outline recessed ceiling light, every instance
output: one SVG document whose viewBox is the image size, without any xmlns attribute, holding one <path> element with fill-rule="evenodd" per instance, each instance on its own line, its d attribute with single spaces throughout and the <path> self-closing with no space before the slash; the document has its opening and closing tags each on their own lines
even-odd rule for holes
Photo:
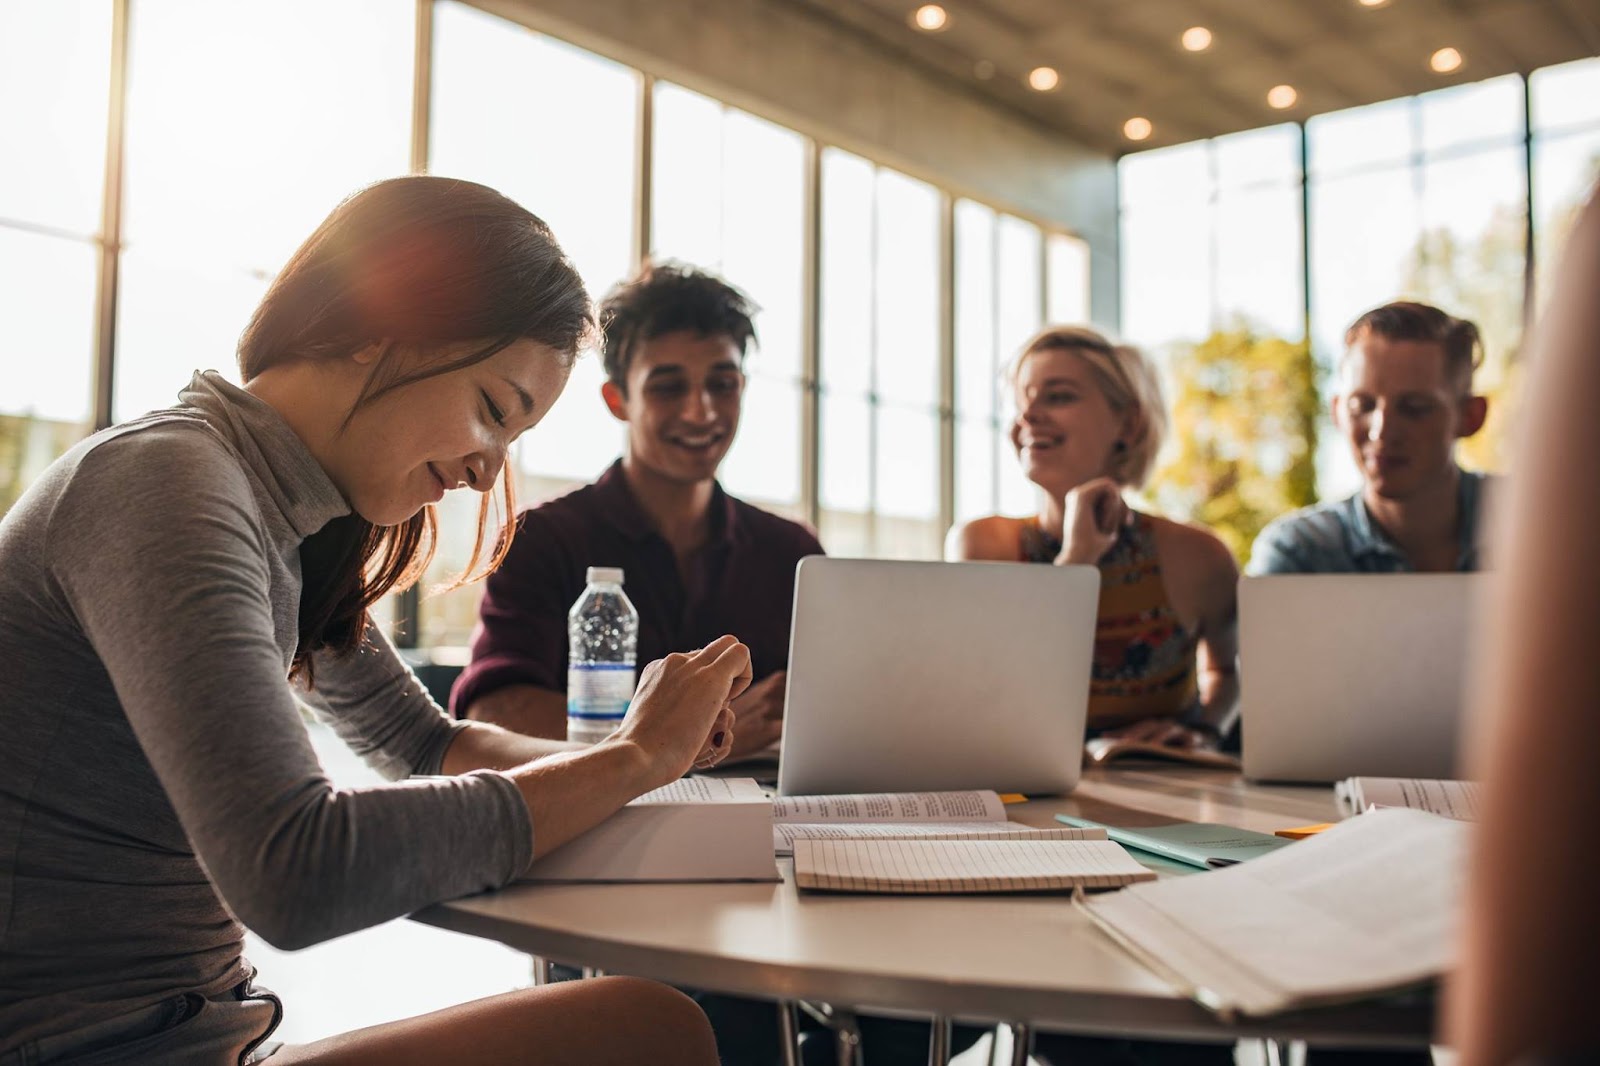
<svg viewBox="0 0 1600 1066">
<path fill-rule="evenodd" d="M 1183 32 L 1181 39 L 1182 46 L 1187 50 L 1193 52 L 1203 51 L 1210 47 L 1212 40 L 1212 33 L 1208 28 L 1201 26 L 1194 26 Z"/>
<path fill-rule="evenodd" d="M 917 8 L 912 17 L 912 23 L 916 28 L 926 31 L 933 32 L 941 30 L 947 26 L 948 20 L 947 12 L 942 6 L 935 4 L 927 4 Z"/>
<path fill-rule="evenodd" d="M 1267 101 L 1271 107 L 1281 110 L 1293 107 L 1298 98 L 1297 92 L 1291 85 L 1281 84 L 1271 88 L 1267 94 Z"/>
<path fill-rule="evenodd" d="M 1153 124 L 1145 117 L 1134 117 L 1127 120 L 1122 128 L 1126 138 L 1133 141 L 1141 141 L 1150 137 L 1153 132 Z"/>
<path fill-rule="evenodd" d="M 1463 58 L 1460 52 L 1452 47 L 1445 47 L 1434 52 L 1430 59 L 1430 68 L 1438 73 L 1450 73 L 1460 68 L 1463 62 Z"/>
<path fill-rule="evenodd" d="M 973 72 L 975 77 L 981 80 L 988 80 L 994 77 L 996 71 L 995 64 L 991 61 L 987 59 L 980 59 L 974 63 Z"/>
<path fill-rule="evenodd" d="M 1389 2 L 1389 0 L 1357 0 L 1361 5 L 1369 8 L 1373 8 L 1383 6 Z"/>
<path fill-rule="evenodd" d="M 1059 83 L 1059 75 L 1055 69 L 1047 66 L 1042 66 L 1033 69 L 1028 76 L 1028 83 L 1031 88 L 1040 92 L 1046 92 L 1055 89 Z"/>
</svg>

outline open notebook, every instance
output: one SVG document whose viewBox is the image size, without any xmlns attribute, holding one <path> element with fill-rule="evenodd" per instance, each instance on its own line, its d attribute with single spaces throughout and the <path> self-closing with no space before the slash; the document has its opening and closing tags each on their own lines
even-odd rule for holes
<svg viewBox="0 0 1600 1066">
<path fill-rule="evenodd" d="M 1419 811 L 1390 809 L 1372 812 L 1280 850 L 1227 869 L 1078 901 L 1091 917 L 1137 957 L 1203 1005 L 1225 1015 L 1265 1016 L 1287 1010 L 1349 1001 L 1420 985 L 1442 974 L 1453 963 L 1471 825 Z"/>
<path fill-rule="evenodd" d="M 1050 840 L 894 839 L 848 840 L 800 838 L 794 842 L 796 884 L 803 889 L 844 892 L 928 894 L 1029 892 L 1113 888 L 1156 878 L 1156 874 L 1135 861 L 1119 844 L 1106 840 Z"/>
<path fill-rule="evenodd" d="M 1090 832 L 1062 827 L 1036 828 L 1008 821 L 1001 796 L 992 790 L 968 790 L 777 797 L 773 801 L 773 839 L 775 855 L 791 855 L 796 839 L 1032 839 L 1036 840 L 1106 839 L 1105 831 Z"/>
</svg>

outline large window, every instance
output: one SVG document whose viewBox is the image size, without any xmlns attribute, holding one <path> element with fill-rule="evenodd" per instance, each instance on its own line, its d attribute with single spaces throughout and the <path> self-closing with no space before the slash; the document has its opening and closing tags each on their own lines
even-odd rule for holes
<svg viewBox="0 0 1600 1066">
<path fill-rule="evenodd" d="M 935 188 L 831 147 L 822 158 L 821 336 L 820 340 L 821 536 L 834 554 L 937 558 L 943 533 L 940 527 L 939 367 L 940 363 L 939 194 Z"/>
<path fill-rule="evenodd" d="M 0 8 L 0 142 L 9 162 L 0 167 L 0 513 L 4 513 L 39 472 L 89 429 L 93 422 L 97 266 L 104 177 L 112 19 L 110 0 L 64 0 L 50 4 L 7 4 Z"/>
<path fill-rule="evenodd" d="M 0 144 L 25 165 L 0 167 L 0 511 L 10 505 L 43 468 L 95 425 L 171 404 L 196 369 L 212 368 L 237 381 L 236 342 L 267 286 L 300 241 L 351 191 L 414 167 L 493 185 L 547 220 L 597 300 L 648 260 L 676 259 L 719 272 L 760 306 L 740 432 L 720 475 L 730 491 L 770 509 L 814 520 L 834 553 L 937 558 L 949 519 L 1033 506 L 1006 441 L 1012 407 L 999 375 L 1018 347 L 1046 318 L 1081 322 L 1088 314 L 1089 255 L 1083 241 L 969 200 L 952 205 L 942 190 L 710 98 L 532 31 L 459 0 L 434 0 L 419 21 L 417 5 L 386 0 L 287 0 L 274 4 L 218 4 L 202 0 L 57 0 L 0 5 Z M 619 454 L 625 437 L 599 398 L 603 367 L 595 354 L 580 359 L 562 399 L 518 447 L 514 475 L 524 505 L 593 479 Z M 440 506 L 440 546 L 406 636 L 428 647 L 468 640 L 481 588 L 434 593 L 473 553 L 479 497 L 455 492 Z M 651 129 L 639 125 L 647 83 Z M 379 606 L 387 620 L 403 599 Z"/>
<path fill-rule="evenodd" d="M 1300 134 L 1297 126 L 1282 125 L 1127 156 L 1121 163 L 1123 331 L 1128 340 L 1160 353 L 1175 344 L 1197 344 L 1215 332 L 1244 325 L 1287 339 L 1298 340 L 1304 331 L 1300 201 Z"/>
<path fill-rule="evenodd" d="M 267 284 L 296 247 L 340 200 L 362 185 L 407 171 L 409 158 L 414 18 L 408 7 L 383 0 L 288 0 L 268 5 L 217 4 L 202 0 L 134 2 L 129 47 L 124 252 L 121 270 L 114 415 L 119 420 L 171 403 L 195 369 L 214 368 L 237 380 L 236 341 Z"/>
<path fill-rule="evenodd" d="M 1311 432 L 1301 428 L 1298 439 L 1285 439 L 1298 404 L 1317 402 L 1315 376 L 1305 355 L 1302 131 L 1297 125 L 1280 125 L 1127 156 L 1121 163 L 1123 335 L 1146 352 L 1162 373 L 1170 431 L 1143 495 L 1158 509 L 1175 517 L 1205 521 L 1242 553 L 1267 518 L 1312 501 L 1297 458 L 1314 454 Z"/>
<path fill-rule="evenodd" d="M 798 134 L 672 84 L 655 86 L 650 250 L 652 260 L 674 259 L 715 271 L 751 296 L 760 309 L 756 322 L 760 345 L 746 361 L 747 381 L 740 429 L 719 477 L 731 493 L 794 517 L 804 517 L 801 479 L 802 343 L 804 319 L 806 142 Z"/>
<path fill-rule="evenodd" d="M 1285 126 L 1131 155 L 1121 160 L 1123 329 L 1128 338 L 1157 348 L 1193 343 L 1241 316 L 1256 332 L 1293 340 L 1300 336 L 1299 317 L 1309 313 L 1310 341 L 1327 392 L 1348 324 L 1364 311 L 1399 297 L 1425 300 L 1478 323 L 1486 339 L 1487 359 L 1474 384 L 1492 400 L 1488 427 L 1460 449 L 1465 464 L 1495 470 L 1505 464 L 1507 430 L 1514 424 L 1525 319 L 1525 287 L 1531 275 L 1539 298 L 1548 294 L 1564 234 L 1600 172 L 1600 58 L 1535 71 L 1528 79 L 1508 76 L 1310 118 L 1302 129 Z M 1360 479 L 1342 448 L 1325 432 L 1321 434 L 1316 490 L 1325 499 L 1353 492 Z M 1296 156 L 1302 136 L 1308 166 L 1302 190 Z M 1308 298 L 1299 291 L 1302 275 L 1310 278 Z M 1310 217 L 1299 217 L 1302 192 Z M 1533 248 L 1526 246 L 1531 212 Z"/>
<path fill-rule="evenodd" d="M 1588 59 L 1534 72 L 1529 82 L 1532 123 L 1533 182 L 1532 197 L 1538 290 L 1541 299 L 1549 294 L 1558 262 L 1558 252 L 1582 203 L 1588 198 L 1600 176 L 1600 59 Z"/>
<path fill-rule="evenodd" d="M 547 221 L 596 299 L 633 271 L 633 206 L 638 172 L 635 134 L 640 78 L 633 70 L 453 1 L 435 8 L 429 171 L 490 184 Z M 547 416 L 517 446 L 518 491 L 524 505 L 596 478 L 620 452 L 623 434 L 604 406 L 599 392 L 604 376 L 597 354 L 580 358 L 562 395 Z M 427 582 L 437 584 L 461 572 L 472 552 L 479 501 L 475 493 L 449 493 L 441 505 L 441 544 Z M 465 644 L 475 623 L 480 586 L 470 585 L 448 593 L 423 593 L 420 644 Z"/>
<path fill-rule="evenodd" d="M 1319 360 L 1330 369 L 1343 349 L 1343 335 L 1350 322 L 1370 308 L 1398 298 L 1418 298 L 1475 321 L 1483 331 L 1488 356 L 1474 386 L 1491 396 L 1490 422 L 1483 433 L 1462 445 L 1463 461 L 1472 467 L 1497 469 L 1503 460 L 1505 431 L 1514 401 L 1514 373 L 1522 337 L 1528 191 L 1525 179 L 1523 80 L 1509 76 L 1310 119 L 1306 128 L 1310 166 L 1311 312 L 1313 344 Z M 1329 438 L 1318 475 L 1323 496 L 1346 495 L 1360 483 L 1352 460 Z"/>
<path fill-rule="evenodd" d="M 1085 255 L 1080 241 L 1055 233 L 1046 239 L 1037 226 L 967 199 L 955 204 L 954 242 L 955 374 L 955 521 L 960 522 L 989 513 L 1029 514 L 1037 504 L 1034 488 L 1021 474 L 1009 437 L 1016 406 L 1006 372 L 1028 339 L 1039 330 L 1047 315 L 1053 323 L 1082 324 L 1086 319 Z"/>
</svg>

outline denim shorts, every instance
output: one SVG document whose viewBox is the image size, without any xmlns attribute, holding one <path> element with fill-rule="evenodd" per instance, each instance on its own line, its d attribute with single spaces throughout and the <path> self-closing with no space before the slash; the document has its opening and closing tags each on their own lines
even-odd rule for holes
<svg viewBox="0 0 1600 1066">
<path fill-rule="evenodd" d="M 0 1055 L 0 1066 L 127 1066 L 156 1062 L 168 1066 L 247 1066 L 265 1061 L 280 1045 L 266 1040 L 282 1019 L 282 1003 L 274 993 L 247 980 L 209 999 L 193 992 L 174 995 L 158 1003 L 87 1026 L 70 1033 L 40 1038 Z"/>
</svg>

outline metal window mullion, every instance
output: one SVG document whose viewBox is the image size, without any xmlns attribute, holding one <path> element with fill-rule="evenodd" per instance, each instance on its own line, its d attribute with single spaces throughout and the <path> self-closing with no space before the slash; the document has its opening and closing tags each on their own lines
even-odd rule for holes
<svg viewBox="0 0 1600 1066">
<path fill-rule="evenodd" d="M 807 137 L 804 165 L 802 237 L 801 394 L 801 501 L 803 510 L 814 529 L 820 529 L 820 414 L 821 210 L 821 170 L 822 148 L 815 138 Z"/>
<path fill-rule="evenodd" d="M 1051 324 L 1049 306 L 1051 289 L 1049 255 L 1050 233 L 1042 228 L 1038 228 L 1040 240 L 1039 247 L 1038 274 L 1040 281 L 1039 291 L 1038 320 L 1042 327 Z"/>
<path fill-rule="evenodd" d="M 1532 329 L 1537 306 L 1537 266 L 1535 258 L 1535 229 L 1533 196 L 1534 174 L 1533 109 L 1530 78 L 1524 75 L 1521 79 L 1523 90 L 1523 154 L 1525 185 L 1524 270 L 1524 298 L 1522 318 L 1525 350 L 1527 336 Z"/>
<path fill-rule="evenodd" d="M 412 109 L 409 167 L 412 173 L 420 174 L 428 172 L 431 137 L 431 104 L 434 0 L 416 0 L 414 31 Z"/>
<path fill-rule="evenodd" d="M 1000 384 L 1008 354 L 1001 351 L 1001 255 L 998 213 L 991 211 L 989 220 L 990 238 L 990 355 L 991 371 L 989 375 L 990 401 L 989 407 L 993 430 L 989 444 L 991 472 L 991 512 L 998 514 L 1001 510 L 1001 486 L 1002 452 L 999 439 L 1003 401 Z"/>
<path fill-rule="evenodd" d="M 1208 190 L 1206 220 L 1207 236 L 1208 286 L 1208 302 L 1210 310 L 1210 332 L 1214 334 L 1224 327 L 1220 285 L 1220 257 L 1219 238 L 1222 197 L 1218 170 L 1217 149 L 1214 138 L 1206 142 L 1206 155 L 1208 174 Z"/>
<path fill-rule="evenodd" d="M 634 220 L 632 239 L 633 262 L 641 269 L 649 262 L 655 242 L 653 207 L 654 169 L 654 96 L 656 80 L 652 74 L 641 72 L 635 136 L 636 150 Z"/>
<path fill-rule="evenodd" d="M 431 141 L 432 58 L 434 39 L 434 0 L 416 0 L 414 30 L 412 103 L 409 154 L 409 168 L 412 173 L 420 174 L 428 172 Z M 421 630 L 419 582 L 394 593 L 394 611 L 390 636 L 396 648 L 415 648 L 419 646 Z"/>
<path fill-rule="evenodd" d="M 1301 121 L 1298 125 L 1299 134 L 1301 231 L 1302 243 L 1301 266 L 1303 339 L 1308 351 L 1314 351 L 1312 328 L 1312 253 L 1310 220 L 1311 216 L 1309 162 L 1309 140 L 1306 124 Z"/>
<path fill-rule="evenodd" d="M 879 409 L 880 405 L 878 374 L 879 298 L 879 261 L 880 167 L 873 165 L 872 179 L 868 258 L 869 264 L 869 312 L 867 334 L 868 385 L 867 401 L 868 423 L 867 431 L 868 485 L 867 538 L 870 555 L 878 554 L 878 527 Z"/>
<path fill-rule="evenodd" d="M 941 539 L 954 523 L 956 490 L 955 373 L 955 295 L 954 198 L 947 194 L 941 196 L 939 243 L 940 302 L 939 307 L 939 406 L 938 410 L 939 484 L 939 507 L 938 520 Z"/>
<path fill-rule="evenodd" d="M 1123 203 L 1120 162 L 1117 166 L 1116 180 L 1112 184 L 1112 216 L 1115 221 L 1114 238 L 1112 305 L 1110 309 L 1117 334 L 1125 336 L 1123 278 L 1122 261 L 1124 252 L 1123 243 L 1123 214 L 1126 208 Z M 1103 325 L 1095 319 L 1095 290 L 1094 281 L 1096 274 L 1093 245 L 1085 238 L 1088 257 L 1087 265 L 1088 275 L 1085 294 L 1088 304 L 1085 317 L 1092 325 Z"/>
<path fill-rule="evenodd" d="M 1408 112 L 1411 140 L 1407 166 L 1410 170 L 1415 216 L 1412 236 L 1414 242 L 1424 234 L 1424 206 L 1426 198 L 1426 184 L 1425 171 L 1429 158 L 1423 149 L 1423 135 L 1420 96 L 1407 97 L 1409 105 Z"/>
<path fill-rule="evenodd" d="M 127 88 L 131 0 L 115 0 L 112 9 L 112 41 L 106 142 L 96 294 L 94 378 L 92 402 L 94 427 L 99 430 L 112 424 L 114 405 L 116 338 L 122 243 Z"/>
</svg>

